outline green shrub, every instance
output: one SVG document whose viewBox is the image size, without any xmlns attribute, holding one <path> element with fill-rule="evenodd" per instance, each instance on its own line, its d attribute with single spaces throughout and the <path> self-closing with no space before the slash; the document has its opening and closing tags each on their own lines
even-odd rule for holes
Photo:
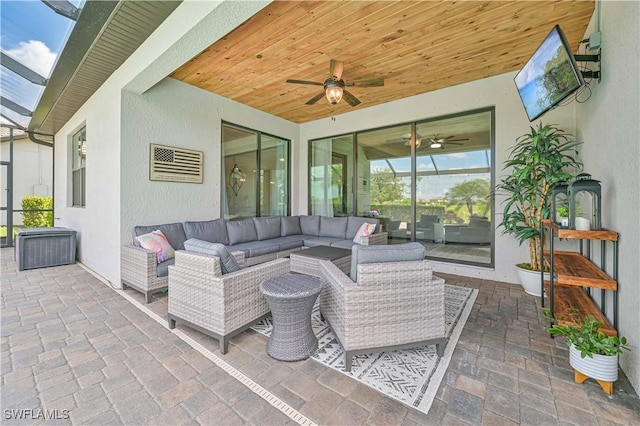
<svg viewBox="0 0 640 426">
<path fill-rule="evenodd" d="M 30 228 L 35 227 L 49 227 L 53 226 L 53 200 L 51 197 L 35 196 L 24 196 L 21 201 L 22 207 L 23 223 L 24 227 Z M 30 210 L 51 210 L 49 211 L 28 211 Z"/>
</svg>

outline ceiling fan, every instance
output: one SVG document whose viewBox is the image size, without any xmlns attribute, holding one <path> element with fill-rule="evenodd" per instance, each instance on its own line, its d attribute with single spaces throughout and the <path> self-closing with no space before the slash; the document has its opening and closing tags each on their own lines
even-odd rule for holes
<svg viewBox="0 0 640 426">
<path fill-rule="evenodd" d="M 305 104 L 312 105 L 325 96 L 332 105 L 339 103 L 343 96 L 348 104 L 353 107 L 361 103 L 354 95 L 345 89 L 345 87 L 375 87 L 384 86 L 384 78 L 379 78 L 363 79 L 346 82 L 342 79 L 342 75 L 344 66 L 343 62 L 337 60 L 331 59 L 330 64 L 330 76 L 323 83 L 303 80 L 289 79 L 285 81 L 288 83 L 323 86 L 324 91 L 310 99 Z"/>
<path fill-rule="evenodd" d="M 439 136 L 438 134 L 434 134 L 433 137 L 427 138 L 430 142 L 430 147 L 435 149 L 444 147 L 444 144 L 453 145 L 464 145 L 461 143 L 455 143 L 457 142 L 469 140 L 468 138 L 464 138 L 454 139 L 455 137 L 454 135 L 450 136 Z"/>
<path fill-rule="evenodd" d="M 452 139 L 456 136 L 450 136 L 444 137 L 434 134 L 433 137 L 424 137 L 419 134 L 416 134 L 416 149 L 420 149 L 423 145 L 426 146 L 426 142 L 429 142 L 429 146 L 434 149 L 443 148 L 444 144 L 459 145 L 463 145 L 460 143 L 455 143 L 457 142 L 469 140 L 468 138 Z M 403 142 L 405 146 L 411 146 L 411 133 L 405 133 L 399 138 L 391 139 L 386 142 L 392 143 L 396 143 Z"/>
</svg>

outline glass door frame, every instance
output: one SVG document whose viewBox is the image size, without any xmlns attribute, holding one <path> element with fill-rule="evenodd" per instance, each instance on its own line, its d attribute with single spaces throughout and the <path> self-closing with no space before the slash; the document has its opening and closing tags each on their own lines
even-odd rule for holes
<svg viewBox="0 0 640 426">
<path fill-rule="evenodd" d="M 10 152 L 10 161 L 0 161 L 0 167 L 5 168 L 6 166 L 6 174 L 2 173 L 6 178 L 5 182 L 6 188 L 2 188 L 6 193 L 6 205 L 0 206 L 0 211 L 4 212 L 6 216 L 6 221 L 7 235 L 2 239 L 4 240 L 0 245 L 2 247 L 13 247 L 13 216 L 14 212 L 13 207 L 13 172 L 12 161 L 13 141 L 11 141 Z"/>
<path fill-rule="evenodd" d="M 287 172 L 286 177 L 287 183 L 286 206 L 286 216 L 291 215 L 291 140 L 282 137 L 227 121 L 221 119 L 221 148 L 220 152 L 221 160 L 220 175 L 223 189 L 227 187 L 227 179 L 225 167 L 224 168 L 225 160 L 223 145 L 224 143 L 224 126 L 227 126 L 250 133 L 255 133 L 257 138 L 256 159 L 256 181 L 255 204 L 256 208 L 254 217 L 261 217 L 261 193 L 262 177 L 260 172 L 261 162 L 261 150 L 262 134 L 275 139 L 279 139 L 287 142 L 287 156 L 286 154 Z M 224 208 L 227 203 L 226 196 L 226 189 L 221 191 L 220 217 L 224 217 Z"/>
</svg>

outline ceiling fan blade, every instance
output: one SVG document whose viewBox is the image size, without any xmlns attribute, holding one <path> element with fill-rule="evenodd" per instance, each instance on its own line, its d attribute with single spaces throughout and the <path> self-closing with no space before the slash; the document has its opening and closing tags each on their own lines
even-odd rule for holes
<svg viewBox="0 0 640 426">
<path fill-rule="evenodd" d="M 285 81 L 288 83 L 311 85 L 323 86 L 323 83 L 302 80 L 289 79 Z"/>
<path fill-rule="evenodd" d="M 350 106 L 354 107 L 361 103 L 355 96 L 345 89 L 344 91 L 343 89 L 343 96 L 345 100 Z"/>
<path fill-rule="evenodd" d="M 366 79 L 356 80 L 346 83 L 346 86 L 369 87 L 377 87 L 384 86 L 384 79 L 382 78 L 372 78 L 370 79 Z"/>
<path fill-rule="evenodd" d="M 306 102 L 307 105 L 312 105 L 325 96 L 325 92 L 324 91 L 319 94 L 315 96 Z"/>
<path fill-rule="evenodd" d="M 332 59 L 331 58 L 330 65 L 330 76 L 334 78 L 336 81 L 341 80 L 344 67 L 344 62 Z"/>
<path fill-rule="evenodd" d="M 450 139 L 452 140 L 447 139 L 444 141 L 448 143 L 462 141 L 466 141 L 470 139 L 468 138 L 461 138 L 459 139 Z"/>
<path fill-rule="evenodd" d="M 393 143 L 391 144 L 398 143 L 406 143 L 409 139 L 403 137 L 401 138 L 397 138 L 386 140 L 387 143 Z"/>
</svg>

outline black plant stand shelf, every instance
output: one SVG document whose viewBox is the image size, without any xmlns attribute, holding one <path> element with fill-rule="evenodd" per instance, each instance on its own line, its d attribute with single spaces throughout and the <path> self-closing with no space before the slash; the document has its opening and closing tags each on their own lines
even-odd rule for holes
<svg viewBox="0 0 640 426">
<path fill-rule="evenodd" d="M 542 292 L 541 301 L 543 308 L 545 292 L 548 297 L 550 311 L 559 324 L 570 324 L 591 314 L 602 323 L 600 330 L 609 335 L 617 335 L 618 305 L 618 233 L 610 230 L 594 230 L 586 231 L 562 228 L 550 220 L 544 220 L 541 226 L 541 234 L 546 229 L 550 230 L 549 247 L 548 251 L 541 247 L 545 263 L 549 266 L 550 279 L 546 282 L 541 272 L 541 282 Z M 554 249 L 554 238 L 580 239 L 580 251 L 559 251 Z M 601 258 L 600 267 L 591 261 L 591 244 L 593 240 L 601 242 Z M 605 272 L 606 266 L 606 249 L 608 243 L 613 245 L 613 278 Z M 613 326 L 606 317 L 606 306 L 607 292 L 612 292 L 613 300 Z M 600 308 L 595 304 L 592 294 L 593 289 L 600 289 Z"/>
</svg>

